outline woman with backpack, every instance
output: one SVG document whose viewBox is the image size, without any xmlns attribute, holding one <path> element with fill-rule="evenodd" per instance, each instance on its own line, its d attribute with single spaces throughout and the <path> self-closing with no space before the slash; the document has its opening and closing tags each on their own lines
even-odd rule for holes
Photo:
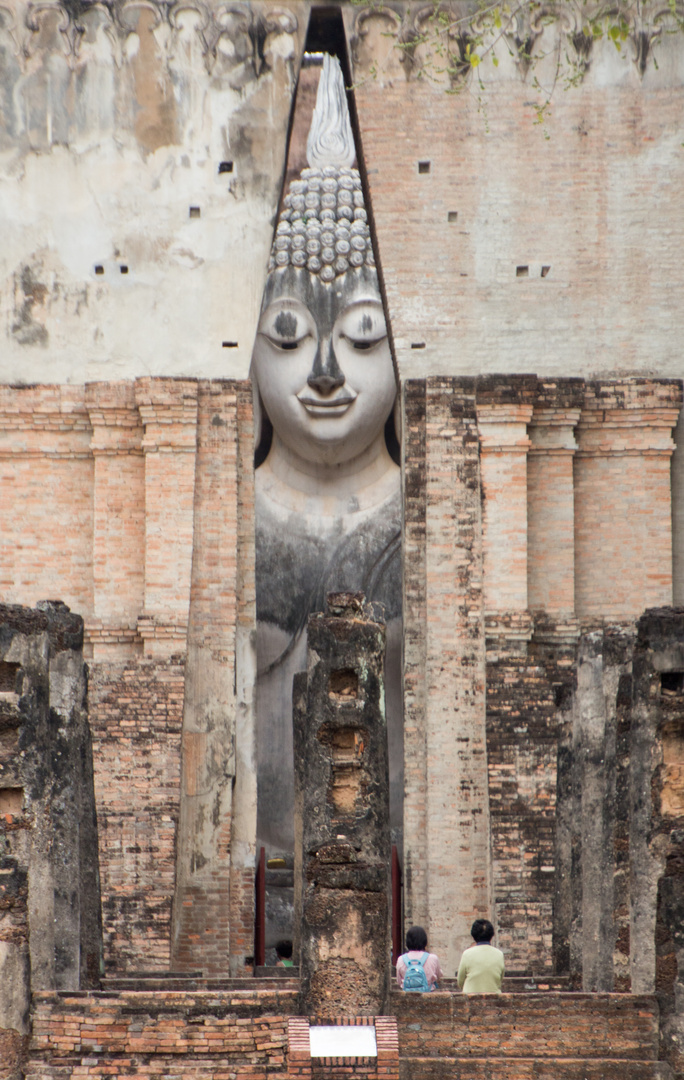
<svg viewBox="0 0 684 1080">
<path fill-rule="evenodd" d="M 397 982 L 400 989 L 411 992 L 429 992 L 437 989 L 437 985 L 442 976 L 441 966 L 437 955 L 427 951 L 428 940 L 426 932 L 422 926 L 411 926 L 406 935 L 406 952 L 399 957 L 396 964 Z"/>
</svg>

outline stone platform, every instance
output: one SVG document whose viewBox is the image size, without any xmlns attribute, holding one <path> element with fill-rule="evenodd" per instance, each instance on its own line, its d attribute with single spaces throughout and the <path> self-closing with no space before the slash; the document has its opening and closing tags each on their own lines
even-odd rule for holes
<svg viewBox="0 0 684 1080">
<path fill-rule="evenodd" d="M 292 1076 L 288 1054 L 288 1020 L 297 1015 L 298 995 L 295 980 L 284 979 L 282 987 L 270 989 L 140 990 L 34 994 L 33 1031 L 25 1080 L 90 1080 L 128 1076 L 143 1080 L 164 1076 L 170 1080 L 255 1080 Z M 398 1023 L 400 1080 L 668 1080 L 673 1076 L 668 1066 L 658 1060 L 659 1009 L 655 997 L 617 994 L 583 994 L 550 992 L 467 997 L 445 991 L 423 996 L 392 992 L 390 1011 Z M 335 1067 L 329 1075 L 362 1075 L 350 1066 L 341 1072 Z"/>
</svg>

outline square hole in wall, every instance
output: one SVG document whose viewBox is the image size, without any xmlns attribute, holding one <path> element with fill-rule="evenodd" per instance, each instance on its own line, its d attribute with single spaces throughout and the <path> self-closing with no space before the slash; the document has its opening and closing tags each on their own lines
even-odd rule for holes
<svg viewBox="0 0 684 1080">
<path fill-rule="evenodd" d="M 129 273 L 129 269 L 128 265 L 124 264 L 120 265 L 120 272 L 122 275 L 126 275 Z"/>
<path fill-rule="evenodd" d="M 529 265 L 517 265 L 516 268 L 516 277 L 520 278 L 529 276 Z"/>
<path fill-rule="evenodd" d="M 9 814 L 15 816 L 21 815 L 23 810 L 23 788 L 0 788 L 0 815 Z"/>
<path fill-rule="evenodd" d="M 96 275 L 103 275 L 105 271 L 104 270 L 104 266 L 98 264 L 94 266 L 94 271 Z"/>
<path fill-rule="evenodd" d="M 345 668 L 331 672 L 329 682 L 329 696 L 334 700 L 341 702 L 354 700 L 358 698 L 359 692 L 359 684 L 358 675 L 356 671 L 350 668 Z"/>
<path fill-rule="evenodd" d="M 17 679 L 17 675 L 20 669 L 20 664 L 2 661 L 0 664 L 0 692 L 9 693 L 16 693 Z"/>
<path fill-rule="evenodd" d="M 684 691 L 684 672 L 680 671 L 661 672 L 661 689 L 663 693 L 681 695 Z"/>
<path fill-rule="evenodd" d="M 418 174 L 426 174 L 430 173 L 431 167 L 431 162 L 426 160 L 418 162 Z"/>
<path fill-rule="evenodd" d="M 458 211 L 448 211 L 448 222 L 452 223 L 458 220 Z"/>
<path fill-rule="evenodd" d="M 541 277 L 543 278 L 547 277 L 551 269 L 551 265 L 542 265 L 541 270 Z"/>
<path fill-rule="evenodd" d="M 218 171 L 219 174 L 232 173 L 233 171 L 233 161 L 224 161 L 219 164 Z"/>
<path fill-rule="evenodd" d="M 201 218 L 201 212 L 200 207 L 196 206 L 190 206 L 189 211 L 189 218 Z"/>
</svg>

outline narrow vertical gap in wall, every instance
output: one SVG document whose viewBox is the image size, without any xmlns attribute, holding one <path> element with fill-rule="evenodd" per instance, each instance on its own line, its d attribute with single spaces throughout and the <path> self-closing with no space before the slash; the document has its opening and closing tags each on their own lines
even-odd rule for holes
<svg viewBox="0 0 684 1080">
<path fill-rule="evenodd" d="M 382 299 L 397 387 L 400 386 L 396 356 L 376 229 L 356 103 L 353 88 L 353 77 L 341 8 L 336 5 L 314 5 L 311 12 L 305 50 L 310 53 L 327 52 L 338 57 L 344 74 L 351 123 L 357 154 L 357 165 L 360 175 Z"/>
</svg>

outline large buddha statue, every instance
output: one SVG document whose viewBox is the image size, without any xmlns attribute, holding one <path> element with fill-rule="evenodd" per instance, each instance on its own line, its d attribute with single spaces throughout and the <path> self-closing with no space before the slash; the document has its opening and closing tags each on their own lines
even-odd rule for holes
<svg viewBox="0 0 684 1080">
<path fill-rule="evenodd" d="M 403 763 L 401 674 L 400 469 L 388 450 L 386 427 L 391 427 L 397 391 L 360 177 L 353 165 L 355 152 L 339 62 L 326 55 L 307 150 L 309 166 L 290 186 L 278 223 L 252 364 L 258 428 L 272 433 L 265 457 L 256 472 L 258 669 L 257 700 L 258 838 L 269 856 L 293 850 L 292 677 L 306 666 L 306 625 L 309 614 L 322 609 L 328 592 L 346 590 L 363 591 L 387 624 L 386 696 L 390 743 L 391 799 L 395 837 L 401 826 Z"/>
</svg>

